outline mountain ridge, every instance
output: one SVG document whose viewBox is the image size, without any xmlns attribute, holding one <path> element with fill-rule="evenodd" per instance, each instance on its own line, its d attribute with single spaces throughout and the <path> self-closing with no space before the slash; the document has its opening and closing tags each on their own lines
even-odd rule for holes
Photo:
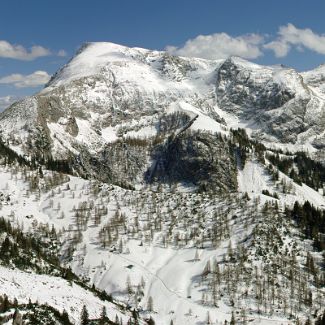
<svg viewBox="0 0 325 325">
<path fill-rule="evenodd" d="M 32 124 L 38 123 L 49 129 L 48 122 L 52 120 L 56 123 L 56 129 L 62 129 L 57 122 L 72 132 L 63 132 L 78 139 L 78 118 L 91 124 L 83 126 L 89 129 L 89 138 L 96 138 L 95 143 L 105 142 L 104 138 L 96 136 L 96 129 L 92 125 L 96 123 L 100 132 L 108 125 L 107 133 L 116 134 L 112 128 L 123 119 L 131 119 L 140 114 L 153 115 L 157 113 L 163 114 L 173 102 L 184 101 L 195 106 L 204 114 L 220 121 L 219 110 L 232 113 L 234 118 L 243 119 L 244 124 L 252 118 L 260 130 L 254 132 L 259 136 L 286 143 L 307 144 L 313 150 L 322 147 L 325 135 L 318 131 L 324 127 L 324 102 L 318 91 L 303 82 L 308 79 L 306 74 L 300 74 L 289 68 L 261 66 L 236 57 L 231 57 L 225 60 L 209 60 L 171 56 L 167 52 L 125 47 L 111 43 L 86 43 L 69 62 L 55 73 L 49 82 L 40 93 L 11 106 L 10 111 L 15 115 L 36 105 L 38 109 L 38 118 L 32 117 Z M 7 139 L 9 131 L 17 136 L 20 130 L 7 123 L 9 115 L 4 111 L 0 116 L 0 127 Z M 317 136 L 321 136 L 316 139 L 317 145 L 313 147 L 313 142 L 308 139 Z M 251 113 L 244 112 L 243 107 L 250 108 Z M 67 147 L 71 147 L 72 139 L 66 142 Z M 52 134 L 48 141 L 54 142 Z M 43 105 L 47 107 L 42 114 Z M 98 114 L 107 117 L 101 119 Z M 221 81 L 221 70 L 224 74 Z M 25 126 L 33 133 L 32 128 Z M 151 112 L 147 112 L 150 105 Z M 91 141 L 89 147 L 94 146 Z M 46 116 L 46 122 L 42 116 Z M 285 130 L 289 128 L 289 133 Z"/>
</svg>

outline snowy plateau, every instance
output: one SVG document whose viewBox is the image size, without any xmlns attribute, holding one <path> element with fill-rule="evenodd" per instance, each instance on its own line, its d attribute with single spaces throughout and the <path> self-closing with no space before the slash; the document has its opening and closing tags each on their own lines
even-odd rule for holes
<svg viewBox="0 0 325 325">
<path fill-rule="evenodd" d="M 307 324 L 320 323 L 325 311 L 325 67 L 302 73 L 283 66 L 261 66 L 236 57 L 220 60 L 209 60 L 172 56 L 166 52 L 126 47 L 110 43 L 90 43 L 84 45 L 68 63 L 55 73 L 42 91 L 15 103 L 0 114 L 0 324 L 175 324 Z"/>
</svg>

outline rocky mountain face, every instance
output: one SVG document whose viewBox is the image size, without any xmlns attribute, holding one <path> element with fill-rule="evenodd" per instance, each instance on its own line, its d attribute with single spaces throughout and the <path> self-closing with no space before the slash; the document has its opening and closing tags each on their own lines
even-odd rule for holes
<svg viewBox="0 0 325 325">
<path fill-rule="evenodd" d="M 231 127 L 245 126 L 252 136 L 267 143 L 294 144 L 311 151 L 320 157 L 324 150 L 324 139 L 325 115 L 324 96 L 320 85 L 323 77 L 322 68 L 302 75 L 291 69 L 278 66 L 274 67 L 259 66 L 237 58 L 215 61 L 172 56 L 165 52 L 152 51 L 136 48 L 129 48 L 109 43 L 93 43 L 84 45 L 75 56 L 61 69 L 52 78 L 43 90 L 38 94 L 14 104 L 0 115 L 0 128 L 3 139 L 9 143 L 12 148 L 28 156 L 40 156 L 62 159 L 91 156 L 104 168 L 103 158 L 116 147 L 115 141 L 131 138 L 151 140 L 159 137 L 163 142 L 172 134 L 184 127 L 182 120 L 176 121 L 167 117 L 177 112 L 189 120 L 200 117 L 189 127 L 188 131 L 221 131 L 227 133 Z M 152 156 L 156 156 L 157 147 L 148 144 L 142 152 L 137 174 L 138 180 L 143 176 L 143 172 L 151 163 Z M 110 155 L 110 166 L 112 162 L 114 155 Z M 161 130 L 164 126 L 165 130 L 163 136 Z M 117 154 L 116 159 L 121 158 L 121 154 Z"/>
<path fill-rule="evenodd" d="M 253 135 L 257 138 L 266 140 L 272 137 L 275 142 L 310 145 L 315 149 L 322 149 L 324 141 L 324 96 L 314 88 L 315 84 L 292 69 L 280 67 L 262 67 L 237 59 L 229 59 L 218 69 L 217 86 L 217 102 L 219 107 L 237 115 L 244 121 L 249 121 L 253 130 Z"/>
</svg>

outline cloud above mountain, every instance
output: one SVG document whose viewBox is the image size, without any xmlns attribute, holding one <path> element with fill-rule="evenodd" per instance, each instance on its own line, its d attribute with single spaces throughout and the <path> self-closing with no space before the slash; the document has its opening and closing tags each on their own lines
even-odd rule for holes
<svg viewBox="0 0 325 325">
<path fill-rule="evenodd" d="M 11 85 L 15 86 L 16 88 L 20 88 L 37 87 L 41 86 L 48 82 L 50 78 L 50 76 L 47 72 L 43 71 L 35 71 L 34 73 L 27 75 L 17 74 L 13 74 L 0 78 L 0 84 Z"/>
<path fill-rule="evenodd" d="M 0 97 L 0 112 L 4 110 L 4 109 L 8 107 L 14 102 L 19 99 L 15 96 L 2 96 L 4 97 Z"/>
<path fill-rule="evenodd" d="M 325 54 L 325 34 L 318 34 L 310 29 L 300 29 L 290 23 L 284 26 L 280 26 L 276 36 L 257 34 L 250 34 L 240 35 L 235 37 L 231 36 L 226 33 L 216 33 L 209 35 L 200 35 L 192 39 L 187 40 L 184 45 L 179 47 L 173 46 L 167 46 L 166 49 L 170 54 L 191 57 L 197 57 L 207 59 L 221 59 L 230 56 L 239 56 L 248 59 L 255 59 L 264 55 L 265 50 L 269 50 L 273 51 L 276 57 L 281 58 L 287 56 L 292 49 L 300 51 L 306 49 L 321 54 Z"/>
<path fill-rule="evenodd" d="M 47 56 L 51 54 L 51 51 L 43 47 L 38 45 L 32 46 L 29 50 L 24 47 L 21 45 L 14 45 L 4 40 L 0 40 L 0 57 L 4 58 L 8 58 L 20 60 L 30 61 L 35 59 L 41 57 Z"/>
<path fill-rule="evenodd" d="M 66 51 L 62 49 L 55 53 L 48 49 L 44 47 L 39 45 L 35 45 L 28 49 L 22 45 L 16 44 L 12 44 L 5 40 L 0 40 L 0 58 L 6 58 L 19 60 L 26 61 L 30 61 L 34 60 L 38 58 L 52 55 L 61 57 L 65 57 L 67 55 Z"/>
<path fill-rule="evenodd" d="M 231 55 L 234 55 L 249 59 L 254 59 L 262 55 L 261 45 L 264 43 L 264 37 L 257 34 L 249 34 L 236 37 L 233 37 L 225 33 L 216 33 L 211 35 L 201 35 L 189 40 L 181 47 L 167 46 L 166 50 L 172 54 L 177 55 L 191 57 L 198 57 L 206 59 L 226 58 Z"/>
<path fill-rule="evenodd" d="M 318 34 L 314 32 L 308 28 L 304 29 L 300 29 L 296 27 L 292 24 L 288 24 L 288 25 L 280 27 L 278 33 L 278 37 L 274 40 L 264 45 L 264 49 L 268 49 L 273 51 L 276 57 L 285 57 L 293 47 L 298 50 L 306 49 L 310 50 L 319 54 L 325 54 L 325 34 Z"/>
</svg>

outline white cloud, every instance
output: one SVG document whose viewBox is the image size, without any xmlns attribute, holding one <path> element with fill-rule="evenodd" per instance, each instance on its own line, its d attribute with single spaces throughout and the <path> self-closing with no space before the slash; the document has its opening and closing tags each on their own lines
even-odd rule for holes
<svg viewBox="0 0 325 325">
<path fill-rule="evenodd" d="M 3 96 L 5 97 L 0 97 L 0 112 L 4 110 L 4 109 L 8 107 L 14 102 L 17 100 L 18 100 L 18 98 L 14 96 Z"/>
<path fill-rule="evenodd" d="M 249 34 L 236 37 L 232 37 L 225 33 L 217 33 L 210 35 L 200 35 L 193 39 L 188 40 L 183 47 L 166 46 L 166 50 L 172 54 L 191 57 L 198 57 L 208 59 L 218 59 L 225 58 L 231 55 L 238 56 L 248 59 L 254 59 L 262 55 L 261 46 L 264 41 L 264 37 L 257 34 Z"/>
<path fill-rule="evenodd" d="M 62 49 L 58 51 L 57 56 L 62 57 L 66 57 L 67 56 L 67 52 L 64 50 Z"/>
<path fill-rule="evenodd" d="M 43 71 L 37 71 L 33 73 L 28 75 L 17 74 L 13 74 L 0 78 L 0 84 L 14 85 L 17 88 L 21 88 L 36 87 L 41 86 L 48 82 L 50 78 L 50 76 L 47 72 Z"/>
<path fill-rule="evenodd" d="M 35 45 L 37 46 L 32 46 L 30 50 L 29 50 L 24 47 L 20 45 L 13 45 L 6 41 L 2 40 L 0 40 L 0 57 L 4 58 L 8 58 L 21 60 L 30 61 L 35 59 L 39 57 L 47 56 L 51 54 L 50 50 L 47 49 L 41 46 Z"/>
<path fill-rule="evenodd" d="M 269 49 L 274 51 L 276 57 L 283 57 L 287 55 L 292 47 L 300 51 L 304 49 L 308 49 L 317 53 L 321 54 L 325 54 L 325 34 L 318 34 L 314 32 L 308 28 L 304 29 L 300 29 L 296 27 L 292 24 L 288 24 L 288 25 L 280 27 L 278 33 L 278 38 L 270 43 L 264 45 L 264 48 Z"/>
<path fill-rule="evenodd" d="M 264 48 L 267 49 L 272 50 L 277 58 L 281 58 L 287 56 L 291 48 L 290 44 L 289 43 L 278 40 L 276 40 L 264 45 Z"/>
</svg>

